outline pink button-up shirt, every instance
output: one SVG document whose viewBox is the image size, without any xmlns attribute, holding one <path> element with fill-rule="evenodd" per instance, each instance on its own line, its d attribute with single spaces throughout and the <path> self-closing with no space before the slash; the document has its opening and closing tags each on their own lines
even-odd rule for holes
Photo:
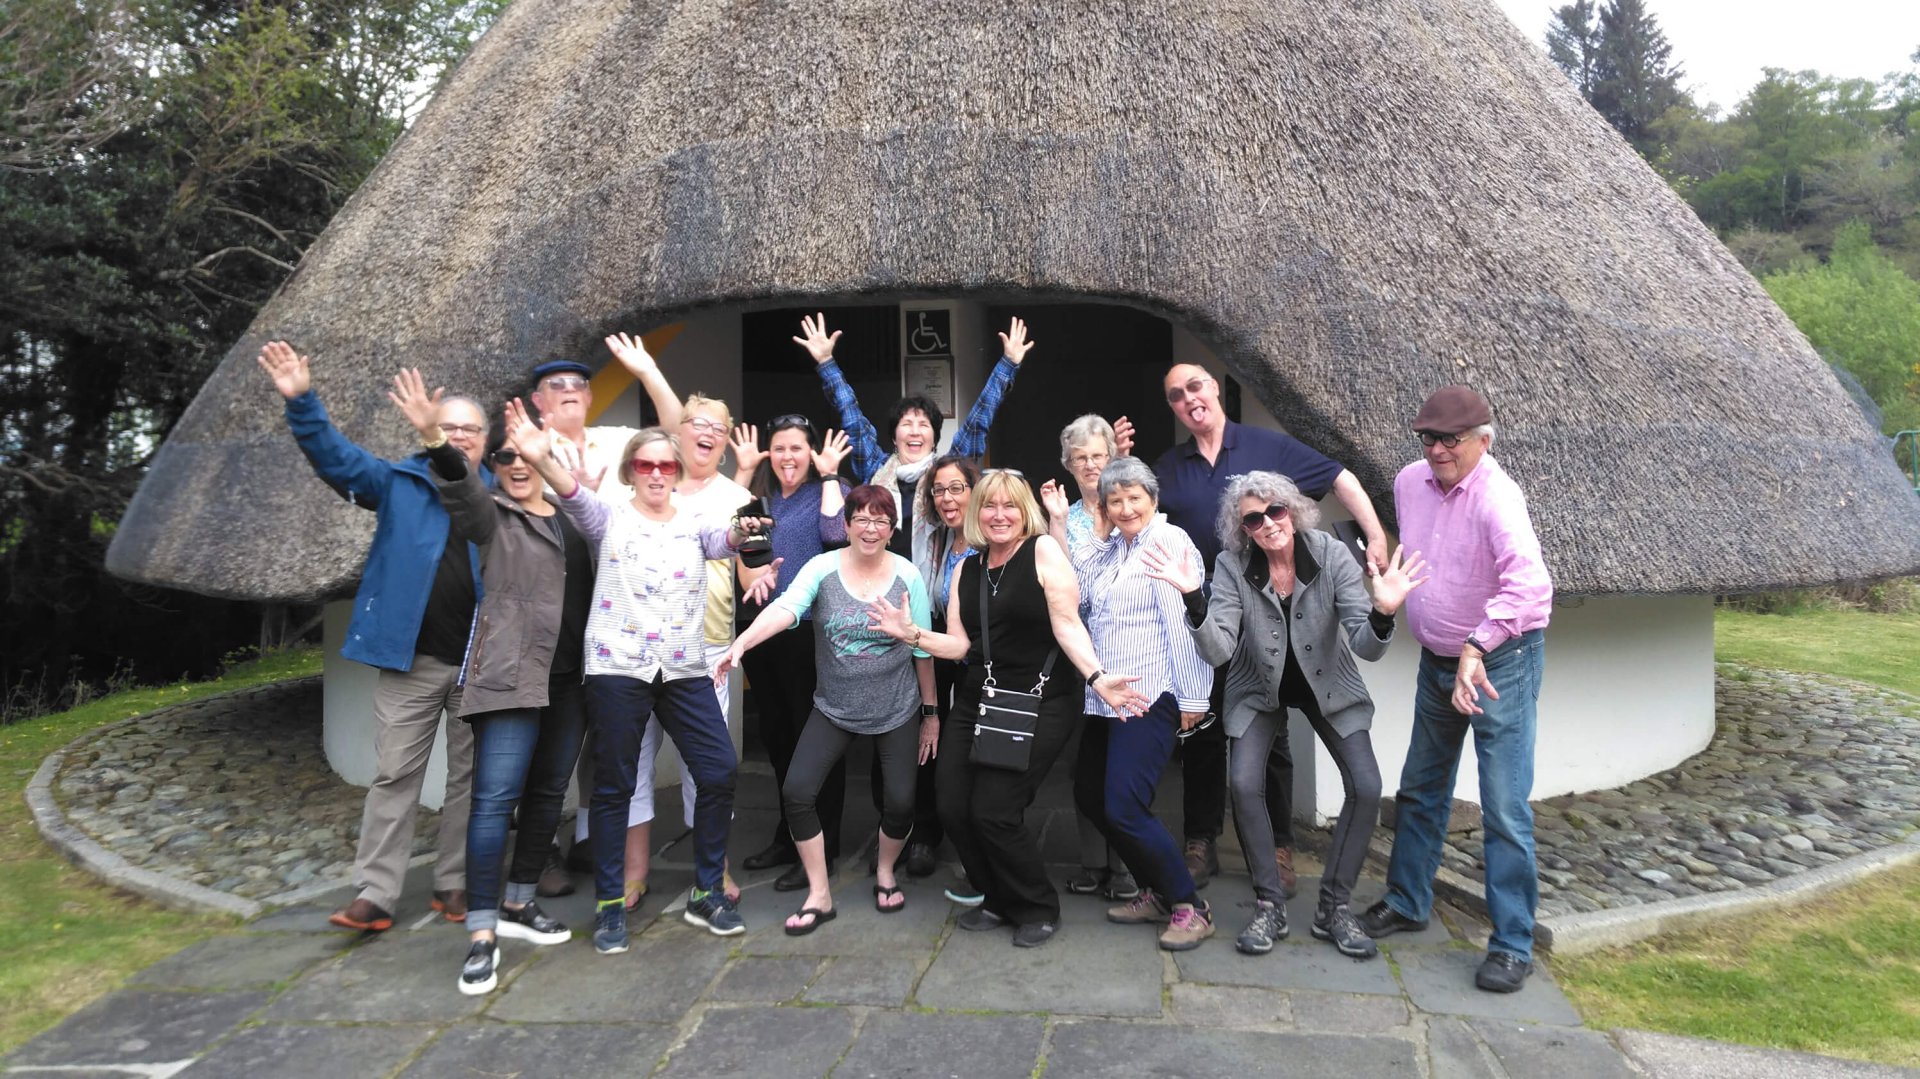
<svg viewBox="0 0 1920 1079">
<path fill-rule="evenodd" d="M 1548 625 L 1553 589 L 1521 490 L 1489 454 L 1453 489 L 1443 493 L 1424 458 L 1407 465 L 1396 477 L 1394 490 L 1402 543 L 1409 552 L 1418 551 L 1427 561 L 1429 580 L 1409 594 L 1405 604 L 1410 632 L 1420 644 L 1437 655 L 1458 657 L 1467 638 L 1473 635 L 1488 651 L 1517 636 Z"/>
</svg>

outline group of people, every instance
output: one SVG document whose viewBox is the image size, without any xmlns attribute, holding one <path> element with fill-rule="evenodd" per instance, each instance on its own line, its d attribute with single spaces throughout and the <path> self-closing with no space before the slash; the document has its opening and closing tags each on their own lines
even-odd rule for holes
<svg viewBox="0 0 1920 1079">
<path fill-rule="evenodd" d="M 1338 768 L 1345 795 L 1327 853 L 1310 932 L 1355 959 L 1375 956 L 1377 937 L 1425 927 L 1465 733 L 1472 731 L 1479 763 L 1492 939 L 1476 980 L 1484 990 L 1516 991 L 1530 972 L 1536 885 L 1528 794 L 1550 584 L 1520 491 L 1494 460 L 1491 408 L 1464 385 L 1437 390 L 1410 422 L 1424 453 L 1394 479 L 1403 548 L 1392 549 L 1367 493 L 1351 472 L 1289 436 L 1229 421 L 1206 369 L 1179 363 L 1163 379 L 1167 406 L 1192 436 L 1150 466 L 1132 454 L 1132 424 L 1086 414 L 1060 432 L 1061 461 L 1076 488 L 980 465 L 995 414 L 1034 344 L 1017 317 L 1001 335 L 1002 356 L 943 455 L 939 406 L 910 395 L 891 408 L 890 452 L 833 358 L 839 336 L 815 315 L 794 339 L 813 360 L 841 427 L 821 433 L 803 414 L 739 426 L 721 400 L 676 396 L 640 340 L 614 334 L 607 347 L 651 398 L 661 423 L 641 430 L 590 426 L 593 369 L 568 359 L 534 367 L 528 405 L 508 400 L 497 431 L 478 402 L 400 371 L 389 396 L 422 441 L 419 454 L 385 461 L 340 435 L 312 390 L 308 360 L 282 341 L 260 352 L 297 442 L 325 483 L 378 517 L 342 654 L 375 667 L 376 777 L 368 792 L 355 866 L 356 897 L 331 920 L 370 932 L 393 925 L 425 763 L 443 712 L 448 716 L 448 781 L 434 874 L 433 907 L 470 931 L 458 988 L 479 995 L 496 987 L 501 938 L 556 945 L 572 936 L 537 900 L 571 890 L 556 840 L 573 776 L 580 776 L 573 862 L 592 871 L 596 951 L 626 951 L 628 914 L 646 898 L 655 757 L 664 736 L 680 751 L 695 873 L 682 918 L 721 936 L 745 932 L 728 855 L 737 763 L 728 717 L 733 671 L 744 671 L 782 800 L 774 835 L 741 868 L 785 868 L 773 887 L 805 894 L 783 932 L 805 936 L 834 920 L 848 749 L 868 738 L 879 827 L 870 862 L 876 911 L 903 909 L 900 875 L 931 876 L 949 842 L 962 870 L 948 891 L 963 931 L 1010 929 L 1015 947 L 1042 947 L 1059 931 L 1061 901 L 1025 812 L 1076 734 L 1073 786 L 1083 856 L 1067 891 L 1107 896 L 1111 922 L 1156 926 L 1162 949 L 1191 950 L 1216 933 L 1214 908 L 1199 894 L 1214 879 L 1228 798 L 1251 880 L 1254 912 L 1234 946 L 1260 956 L 1289 934 L 1286 901 L 1296 890 L 1288 711 L 1302 713 Z M 1401 607 L 1421 650 L 1412 741 L 1401 778 L 1387 896 L 1360 913 L 1350 906 L 1383 789 L 1369 732 L 1375 708 L 1356 664 L 1385 654 Z M 1154 790 L 1178 749 L 1185 781 L 1181 840 L 1153 813 Z M 1331 494 L 1360 531 L 1351 546 L 1314 526 Z"/>
</svg>

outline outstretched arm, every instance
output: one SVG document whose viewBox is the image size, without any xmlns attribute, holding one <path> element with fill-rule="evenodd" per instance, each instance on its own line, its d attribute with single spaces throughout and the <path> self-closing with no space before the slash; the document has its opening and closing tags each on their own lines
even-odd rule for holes
<svg viewBox="0 0 1920 1079">
<path fill-rule="evenodd" d="M 1026 337 L 1026 324 L 1017 317 L 1011 320 L 1009 331 L 999 335 L 1003 345 L 1003 355 L 980 392 L 950 447 L 950 454 L 979 458 L 986 453 L 988 430 L 1024 358 L 1036 345 Z"/>
<path fill-rule="evenodd" d="M 296 442 L 318 476 L 343 497 L 365 508 L 377 510 L 392 480 L 393 466 L 345 437 L 331 423 L 328 413 L 311 387 L 309 360 L 283 341 L 272 341 L 262 348 L 257 360 L 285 401 L 285 416 Z"/>
<path fill-rule="evenodd" d="M 835 330 L 830 336 L 824 330 L 824 313 L 802 318 L 802 334 L 792 339 L 806 350 L 815 363 L 826 393 L 836 410 L 851 447 L 854 476 L 857 482 L 865 483 L 884 465 L 886 455 L 880 448 L 877 431 L 861 410 L 856 394 L 833 359 L 833 351 L 842 331 Z"/>
<path fill-rule="evenodd" d="M 1361 529 L 1367 541 L 1367 559 L 1372 573 L 1384 572 L 1388 561 L 1388 549 L 1384 531 L 1372 501 L 1355 475 L 1343 468 L 1333 483 L 1333 493 Z"/>
<path fill-rule="evenodd" d="M 683 407 L 660 370 L 656 361 L 647 351 L 641 339 L 624 333 L 616 333 L 605 338 L 605 342 L 616 360 L 641 384 L 655 408 L 661 426 L 670 430 L 678 425 L 683 417 Z"/>
</svg>

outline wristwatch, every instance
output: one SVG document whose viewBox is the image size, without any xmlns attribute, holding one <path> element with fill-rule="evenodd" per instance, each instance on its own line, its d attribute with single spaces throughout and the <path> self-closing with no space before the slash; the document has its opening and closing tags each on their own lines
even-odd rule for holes
<svg viewBox="0 0 1920 1079">
<path fill-rule="evenodd" d="M 1478 652 L 1482 658 L 1488 653 L 1489 649 L 1475 634 L 1466 638 L 1464 643 L 1471 646 Z"/>
<path fill-rule="evenodd" d="M 937 718 L 937 704 L 931 703 L 923 703 L 921 706 L 921 714 L 923 718 Z"/>
<path fill-rule="evenodd" d="M 1107 673 L 1102 669 L 1097 669 L 1088 679 L 1088 687 L 1097 688 L 1097 682 Z"/>
</svg>

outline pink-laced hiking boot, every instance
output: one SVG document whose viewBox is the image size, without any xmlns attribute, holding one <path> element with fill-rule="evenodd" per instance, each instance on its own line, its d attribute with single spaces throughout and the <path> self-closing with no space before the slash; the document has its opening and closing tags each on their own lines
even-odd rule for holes
<svg viewBox="0 0 1920 1079">
<path fill-rule="evenodd" d="M 1129 902 L 1108 909 L 1107 917 L 1110 922 L 1121 924 L 1160 924 L 1168 922 L 1170 915 L 1169 909 L 1151 889 L 1143 889 Z"/>
<path fill-rule="evenodd" d="M 1167 927 L 1159 936 L 1159 945 L 1165 951 L 1183 951 L 1197 948 L 1202 941 L 1213 935 L 1215 929 L 1210 916 L 1210 908 L 1204 905 L 1177 904 L 1173 909 Z"/>
</svg>

